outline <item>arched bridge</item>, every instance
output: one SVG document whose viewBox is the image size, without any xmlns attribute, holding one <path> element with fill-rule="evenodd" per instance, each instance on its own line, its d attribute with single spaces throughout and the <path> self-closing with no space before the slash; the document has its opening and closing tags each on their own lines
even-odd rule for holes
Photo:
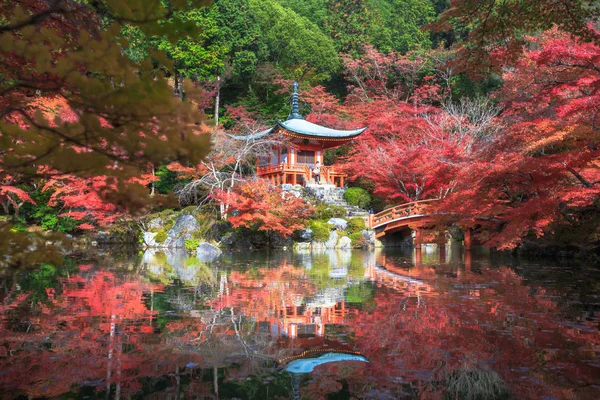
<svg viewBox="0 0 600 400">
<path fill-rule="evenodd" d="M 404 229 L 410 226 L 422 226 L 427 224 L 431 219 L 428 209 L 434 203 L 440 201 L 437 199 L 426 200 L 407 203 L 385 210 L 370 217 L 370 225 L 371 229 L 375 230 L 377 238 L 383 236 L 388 233 Z"/>
<path fill-rule="evenodd" d="M 432 215 L 430 211 L 432 205 L 441 200 L 437 199 L 419 201 L 406 203 L 369 216 L 369 227 L 374 230 L 377 238 L 381 238 L 387 234 L 407 229 L 415 230 L 416 234 L 414 241 L 418 248 L 422 242 L 420 228 L 425 227 L 433 222 Z M 471 232 L 467 229 L 465 232 L 465 247 L 470 249 L 471 245 Z"/>
</svg>

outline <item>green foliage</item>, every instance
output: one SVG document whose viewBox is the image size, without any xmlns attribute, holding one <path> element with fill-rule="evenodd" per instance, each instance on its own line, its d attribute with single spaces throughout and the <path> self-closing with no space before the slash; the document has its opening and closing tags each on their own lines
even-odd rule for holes
<svg viewBox="0 0 600 400">
<path fill-rule="evenodd" d="M 361 304 L 367 301 L 373 297 L 373 287 L 366 283 L 362 283 L 348 287 L 345 294 L 346 302 L 351 303 L 356 303 Z"/>
<path fill-rule="evenodd" d="M 195 251 L 198 247 L 200 243 L 200 240 L 196 239 L 186 239 L 185 242 L 185 246 L 188 251 Z"/>
<path fill-rule="evenodd" d="M 156 176 L 160 179 L 153 183 L 154 187 L 158 193 L 163 194 L 167 194 L 172 193 L 175 186 L 181 182 L 178 178 L 178 174 L 175 172 L 168 169 L 166 165 L 162 165 L 156 169 Z"/>
<path fill-rule="evenodd" d="M 330 233 L 330 229 L 327 223 L 323 221 L 310 221 L 309 227 L 313 233 L 312 240 L 316 242 L 325 242 L 329 239 Z"/>
<path fill-rule="evenodd" d="M 347 189 L 344 194 L 344 198 L 349 204 L 363 208 L 365 208 L 369 205 L 371 201 L 371 197 L 365 189 L 357 187 L 353 187 Z"/>
<path fill-rule="evenodd" d="M 164 243 L 168 237 L 167 232 L 165 229 L 161 229 L 156 235 L 155 238 L 154 238 L 157 243 Z"/>
<path fill-rule="evenodd" d="M 346 218 L 346 211 L 343 207 L 337 206 L 330 206 L 323 203 L 316 206 L 315 209 L 316 209 L 315 218 L 319 220 L 328 220 L 332 218 Z"/>
<path fill-rule="evenodd" d="M 367 244 L 363 234 L 360 232 L 350 233 L 349 237 L 351 240 L 351 244 L 353 248 L 361 248 L 366 246 Z"/>
<path fill-rule="evenodd" d="M 332 39 L 326 36 L 313 22 L 289 9 L 283 7 L 274 0 L 249 0 L 250 9 L 260 26 L 263 38 L 269 50 L 269 60 L 284 70 L 289 77 L 317 80 L 327 79 L 338 70 L 340 65 Z"/>
<path fill-rule="evenodd" d="M 360 233 L 364 230 L 366 229 L 366 224 L 363 218 L 355 217 L 357 218 L 351 218 L 348 222 L 348 231 L 352 233 Z"/>
</svg>

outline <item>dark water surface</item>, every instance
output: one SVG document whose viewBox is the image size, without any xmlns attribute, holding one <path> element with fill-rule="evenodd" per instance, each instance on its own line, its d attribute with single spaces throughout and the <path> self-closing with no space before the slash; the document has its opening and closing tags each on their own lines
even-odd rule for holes
<svg viewBox="0 0 600 400">
<path fill-rule="evenodd" d="M 247 399 L 598 399 L 600 395 L 600 272 L 592 266 L 503 260 L 480 251 L 467 255 L 457 247 L 444 252 L 423 250 L 420 256 L 412 251 L 344 252 L 337 251 L 315 254 L 226 254 L 210 265 L 181 254 L 148 253 L 133 259 L 114 259 L 109 253 L 99 262 L 85 266 L 71 262 L 59 267 L 46 265 L 37 271 L 0 278 L 0 398 Z M 290 373 L 292 367 L 313 372 Z"/>
</svg>

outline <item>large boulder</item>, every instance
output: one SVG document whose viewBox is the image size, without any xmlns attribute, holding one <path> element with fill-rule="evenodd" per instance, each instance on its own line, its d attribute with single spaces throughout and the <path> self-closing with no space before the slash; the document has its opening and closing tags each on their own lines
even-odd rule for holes
<svg viewBox="0 0 600 400">
<path fill-rule="evenodd" d="M 313 232 L 310 228 L 306 228 L 308 229 L 299 230 L 296 234 L 296 240 L 299 242 L 309 242 L 312 240 Z"/>
<path fill-rule="evenodd" d="M 370 230 L 364 230 L 361 232 L 365 240 L 369 245 L 370 246 L 374 246 L 375 244 L 376 236 L 374 231 L 369 229 Z"/>
<path fill-rule="evenodd" d="M 152 219 L 147 225 L 147 229 L 151 229 L 149 230 L 155 229 L 159 229 L 163 227 L 163 222 L 161 218 L 159 217 Z"/>
<path fill-rule="evenodd" d="M 341 249 L 351 249 L 352 246 L 350 237 L 344 236 L 341 238 L 340 238 L 337 244 L 336 248 Z"/>
<path fill-rule="evenodd" d="M 149 248 L 162 247 L 162 244 L 160 244 L 155 241 L 155 236 L 158 234 L 155 232 L 144 232 L 143 235 L 143 242 L 144 246 Z"/>
<path fill-rule="evenodd" d="M 328 249 L 333 249 L 336 247 L 338 240 L 338 236 L 337 232 L 331 230 L 329 238 L 327 242 L 325 242 L 325 247 Z"/>
<path fill-rule="evenodd" d="M 339 218 L 331 218 L 328 222 L 328 224 L 334 225 L 336 229 L 344 231 L 346 230 L 348 226 L 348 222 L 346 220 Z"/>
<path fill-rule="evenodd" d="M 193 215 L 186 214 L 184 215 L 180 215 L 176 220 L 174 226 L 166 234 L 171 238 L 178 238 L 185 234 L 190 234 L 195 231 L 200 229 L 200 225 L 196 219 Z"/>
<path fill-rule="evenodd" d="M 177 249 L 181 249 L 186 247 L 185 244 L 186 240 L 191 239 L 192 239 L 192 235 L 189 233 L 183 233 L 178 237 L 174 237 L 168 236 L 164 243 L 163 243 L 162 247 Z"/>
<path fill-rule="evenodd" d="M 207 242 L 203 242 L 199 244 L 196 250 L 196 257 L 199 261 L 204 262 L 212 262 L 222 254 L 222 251 L 217 247 Z"/>
</svg>

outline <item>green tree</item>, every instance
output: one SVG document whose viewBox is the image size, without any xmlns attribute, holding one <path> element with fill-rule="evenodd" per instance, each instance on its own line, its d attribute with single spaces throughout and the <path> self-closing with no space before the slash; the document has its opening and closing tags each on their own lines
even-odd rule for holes
<svg viewBox="0 0 600 400">
<path fill-rule="evenodd" d="M 300 80 L 310 80 L 317 81 L 326 79 L 339 69 L 340 64 L 332 40 L 324 34 L 313 22 L 289 9 L 284 8 L 274 0 L 249 0 L 250 8 L 260 26 L 262 34 L 269 51 L 269 61 L 275 64 L 283 70 L 288 77 Z"/>
</svg>

